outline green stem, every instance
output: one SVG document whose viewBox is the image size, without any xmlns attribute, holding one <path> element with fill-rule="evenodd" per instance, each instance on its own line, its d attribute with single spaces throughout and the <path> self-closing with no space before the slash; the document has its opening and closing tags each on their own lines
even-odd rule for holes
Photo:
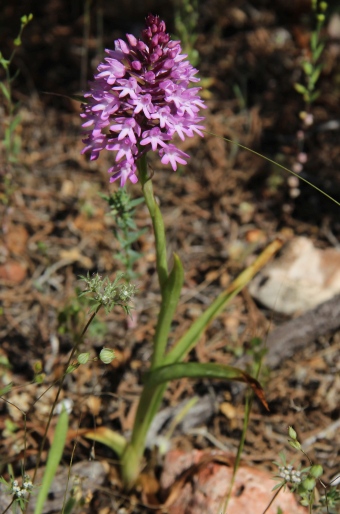
<svg viewBox="0 0 340 514">
<path fill-rule="evenodd" d="M 152 359 L 151 370 L 162 365 L 173 317 L 179 298 L 183 282 L 183 270 L 181 262 L 177 255 L 174 255 L 174 263 L 171 273 L 168 272 L 165 232 L 163 219 L 159 208 L 155 200 L 153 192 L 152 181 L 147 172 L 146 155 L 139 160 L 138 167 L 144 196 L 152 221 L 155 238 L 157 270 L 162 299 L 153 343 L 154 350 Z M 141 461 L 144 452 L 146 436 L 152 421 L 160 406 L 167 384 L 151 387 L 146 384 L 142 393 L 137 411 L 130 443 L 126 447 L 121 460 L 122 468 L 122 477 L 125 485 L 130 488 L 139 476 Z"/>
<path fill-rule="evenodd" d="M 158 276 L 162 294 L 163 294 L 163 287 L 168 277 L 168 271 L 166 249 L 166 243 L 164 225 L 163 219 L 159 208 L 155 200 L 153 192 L 152 180 L 148 175 L 147 169 L 146 154 L 139 159 L 138 164 L 139 177 L 140 177 L 142 185 L 142 189 L 144 196 L 152 221 L 155 236 L 156 254 L 156 263 Z"/>
<path fill-rule="evenodd" d="M 151 374 L 156 373 L 159 367 L 176 362 L 180 362 L 196 343 L 198 338 L 211 320 L 215 318 L 229 300 L 240 291 L 256 272 L 281 245 L 279 241 L 273 242 L 255 262 L 255 263 L 239 276 L 231 285 L 212 305 L 192 327 L 169 353 L 165 355 L 167 341 L 173 317 L 179 297 L 183 280 L 183 269 L 179 259 L 175 254 L 173 268 L 169 275 L 167 270 L 164 226 L 160 212 L 153 195 L 151 180 L 147 175 L 146 162 L 144 157 L 143 162 L 139 164 L 139 168 L 145 199 L 152 218 L 155 235 L 157 258 L 157 268 L 162 296 L 161 306 L 158 318 L 154 340 L 154 351 L 152 359 Z M 150 425 L 160 406 L 168 382 L 161 384 L 153 384 L 147 381 L 144 387 L 139 403 L 134 424 L 131 440 L 127 445 L 121 458 L 122 476 L 125 486 L 129 488 L 133 486 L 138 477 L 145 446 L 145 442 Z"/>
<path fill-rule="evenodd" d="M 151 369 L 154 369 L 162 365 L 170 332 L 171 326 L 182 288 L 184 276 L 182 264 L 178 256 L 174 253 L 174 264 L 170 274 L 162 290 L 162 298 L 160 311 L 158 317 L 154 339 L 154 349 L 152 359 Z"/>
<path fill-rule="evenodd" d="M 181 262 L 177 255 L 174 255 L 174 263 L 170 275 L 168 271 L 167 260 L 166 242 L 164 224 L 161 212 L 156 202 L 154 197 L 151 178 L 147 174 L 147 169 L 146 156 L 143 156 L 139 161 L 138 167 L 141 179 L 144 197 L 152 220 L 155 238 L 157 269 L 162 299 L 156 327 L 153 345 L 154 347 L 151 369 L 161 365 L 163 360 L 167 344 L 172 321 L 178 302 L 183 283 L 183 270 Z"/>
<path fill-rule="evenodd" d="M 130 443 L 128 443 L 121 459 L 122 473 L 123 483 L 128 489 L 132 487 L 136 481 L 140 472 L 141 462 L 144 453 L 146 437 L 152 421 L 160 406 L 167 384 L 163 384 L 157 387 L 151 387 L 145 386 L 141 395 L 137 411 Z"/>
</svg>

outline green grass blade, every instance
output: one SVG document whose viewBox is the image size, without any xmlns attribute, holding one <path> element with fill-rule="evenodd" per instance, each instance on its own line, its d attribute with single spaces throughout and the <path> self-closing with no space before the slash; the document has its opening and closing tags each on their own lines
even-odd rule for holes
<svg viewBox="0 0 340 514">
<path fill-rule="evenodd" d="M 52 444 L 48 454 L 47 462 L 42 482 L 37 499 L 34 514 L 41 514 L 53 480 L 63 453 L 68 427 L 68 415 L 66 410 L 64 407 L 58 419 Z"/>
<path fill-rule="evenodd" d="M 293 171 L 270 158 L 260 153 L 237 142 L 219 135 L 204 130 L 205 133 L 224 140 L 225 141 L 237 146 L 264 159 L 265 160 L 289 173 L 308 185 L 326 197 L 334 203 L 340 207 L 340 202 L 338 201 L 311 182 L 306 179 Z"/>
</svg>

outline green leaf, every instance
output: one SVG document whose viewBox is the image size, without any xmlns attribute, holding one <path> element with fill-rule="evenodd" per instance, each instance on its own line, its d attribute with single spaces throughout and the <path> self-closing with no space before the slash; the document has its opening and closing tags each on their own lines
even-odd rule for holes
<svg viewBox="0 0 340 514">
<path fill-rule="evenodd" d="M 17 115 L 11 122 L 9 126 L 12 133 L 13 132 L 14 132 L 16 128 L 20 123 L 21 122 L 21 118 L 20 115 Z"/>
<path fill-rule="evenodd" d="M 299 83 L 295 83 L 294 86 L 295 90 L 299 93 L 301 94 L 305 94 L 309 92 L 308 91 L 306 87 Z"/>
<path fill-rule="evenodd" d="M 258 381 L 242 370 L 234 367 L 215 363 L 205 363 L 187 362 L 185 363 L 177 363 L 159 367 L 152 370 L 147 373 L 145 382 L 148 387 L 154 387 L 160 385 L 169 381 L 184 378 L 206 378 L 219 379 L 231 381 L 237 381 L 247 383 L 253 390 L 268 411 L 269 410 L 262 388 Z"/>
<path fill-rule="evenodd" d="M 304 61 L 302 64 L 303 69 L 305 74 L 307 75 L 311 75 L 313 72 L 313 65 L 308 61 Z"/>
<path fill-rule="evenodd" d="M 0 88 L 3 94 L 7 101 L 10 101 L 10 91 L 8 90 L 3 82 L 0 82 Z"/>
<path fill-rule="evenodd" d="M 311 104 L 312 103 L 320 96 L 320 91 L 318 90 L 316 91 L 315 91 L 311 94 L 309 99 Z"/>
<path fill-rule="evenodd" d="M 88 103 L 88 99 L 81 95 L 57 95 L 59 96 L 63 96 L 67 98 L 72 99 L 85 104 Z M 50 94 L 52 94 L 51 92 Z"/>
<path fill-rule="evenodd" d="M 322 63 L 321 65 L 320 63 L 314 70 L 311 76 L 310 77 L 309 82 L 314 85 L 316 84 L 317 80 L 318 80 L 323 67 Z"/>
<path fill-rule="evenodd" d="M 311 36 L 311 40 L 310 42 L 312 51 L 314 54 L 315 49 L 317 48 L 318 40 L 318 35 L 316 31 L 314 31 Z"/>
<path fill-rule="evenodd" d="M 71 514 L 74 510 L 78 503 L 76 498 L 72 496 L 67 500 L 67 501 L 65 506 L 62 512 L 62 514 Z"/>
<path fill-rule="evenodd" d="M 131 245 L 139 239 L 140 235 L 139 233 L 129 233 L 125 241 L 125 245 L 131 246 Z"/>
<path fill-rule="evenodd" d="M 37 384 L 42 384 L 44 382 L 46 375 L 43 373 L 41 373 L 36 375 L 35 374 L 34 381 Z"/>
<path fill-rule="evenodd" d="M 313 53 L 313 58 L 315 62 L 318 60 L 325 47 L 325 45 L 324 43 L 320 43 L 317 47 Z"/>
<path fill-rule="evenodd" d="M 100 427 L 94 430 L 90 429 L 91 430 L 86 429 L 80 432 L 80 434 L 87 438 L 101 443 L 112 449 L 120 458 L 123 453 L 127 443 L 124 437 L 118 433 L 106 427 Z"/>
<path fill-rule="evenodd" d="M 282 487 L 283 487 L 283 483 L 282 482 L 273 487 L 271 491 L 274 491 Z"/>
<path fill-rule="evenodd" d="M 28 24 L 33 18 L 33 14 L 31 13 L 28 15 L 23 15 L 20 19 L 22 25 L 24 26 Z"/>
<path fill-rule="evenodd" d="M 14 81 L 20 74 L 20 70 L 18 70 L 20 69 L 16 70 L 14 74 L 10 77 L 9 81 L 10 83 L 14 82 Z M 16 107 L 18 105 L 17 103 Z"/>
<path fill-rule="evenodd" d="M 131 209 L 145 202 L 144 197 L 139 197 L 141 198 L 134 199 L 129 202 L 129 205 Z"/>
<path fill-rule="evenodd" d="M 52 482 L 54 478 L 60 461 L 62 456 L 65 444 L 68 427 L 68 415 L 66 410 L 64 406 L 57 423 L 53 440 L 49 451 L 45 470 L 40 490 L 37 498 L 37 502 L 35 507 L 34 514 L 40 514 L 43 512 L 44 504 L 48 495 Z"/>
<path fill-rule="evenodd" d="M 228 288 L 219 295 L 200 317 L 196 320 L 182 337 L 168 353 L 161 364 L 169 364 L 180 361 L 184 358 L 195 345 L 208 326 L 223 310 L 226 306 L 249 282 L 268 261 L 282 246 L 282 242 L 277 239 L 270 244 L 259 256 L 254 263 L 247 268 L 232 282 Z"/>
<path fill-rule="evenodd" d="M 10 392 L 13 386 L 13 383 L 11 382 L 7 384 L 4 387 L 0 388 L 0 396 L 3 396 Z"/>
</svg>

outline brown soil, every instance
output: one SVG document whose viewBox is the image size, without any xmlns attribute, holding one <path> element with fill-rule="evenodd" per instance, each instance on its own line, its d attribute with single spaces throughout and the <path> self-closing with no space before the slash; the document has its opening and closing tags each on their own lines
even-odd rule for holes
<svg viewBox="0 0 340 514">
<path fill-rule="evenodd" d="M 0 255 L 0 359 L 9 361 L 11 367 L 2 366 L 1 387 L 12 381 L 15 386 L 0 405 L 0 430 L 3 435 L 0 473 L 6 474 L 9 461 L 20 474 L 22 453 L 18 454 L 17 443 L 26 434 L 28 452 L 26 468 L 33 468 L 47 413 L 72 344 L 71 333 L 60 333 L 60 312 L 70 312 L 73 304 L 73 329 L 79 331 L 88 316 L 87 310 L 78 313 L 77 290 L 81 285 L 78 275 L 97 272 L 112 278 L 121 267 L 115 256 L 119 247 L 111 231 L 114 223 L 100 194 L 116 189 L 108 181 L 109 154 L 91 164 L 81 153 L 80 103 L 68 97 L 80 92 L 101 57 L 98 47 L 112 47 L 113 40 L 129 32 L 138 32 L 147 13 L 158 11 L 173 32 L 173 3 L 142 2 L 142 7 L 129 0 L 92 2 L 89 38 L 84 40 L 84 2 L 26 0 L 1 6 L 0 50 L 7 58 L 18 30 L 20 16 L 33 11 L 34 19 L 26 30 L 13 67 L 21 70 L 13 85 L 13 98 L 20 103 L 16 134 L 22 146 L 15 162 L 7 162 L 3 151 L 0 169 L 2 176 L 0 215 L 2 219 Z M 302 78 L 301 61 L 308 55 L 312 16 L 307 1 L 275 1 L 210 0 L 200 3 L 196 45 L 200 58 L 199 68 L 202 78 L 209 79 L 209 88 L 202 91 L 207 103 L 206 118 L 207 136 L 186 141 L 182 148 L 192 156 L 187 166 L 176 173 L 162 167 L 159 161 L 152 158 L 153 182 L 165 220 L 169 251 L 177 251 L 185 268 L 185 285 L 176 318 L 174 339 L 180 336 L 216 295 L 277 235 L 289 240 L 293 235 L 306 235 L 321 249 L 340 243 L 339 207 L 306 184 L 300 183 L 300 196 L 292 199 L 289 175 L 262 158 L 210 134 L 230 138 L 291 168 L 298 152 L 296 133 L 300 128 L 299 113 L 305 105 L 293 85 Z M 275 470 L 272 462 L 284 448 L 289 459 L 297 454 L 287 444 L 287 426 L 295 426 L 310 458 L 324 465 L 326 482 L 339 471 L 339 357 L 340 333 L 330 333 L 317 339 L 273 370 L 264 369 L 262 380 L 270 410 L 269 414 L 258 401 L 254 403 L 243 458 L 261 470 Z M 96 357 L 103 345 L 115 349 L 117 358 L 107 367 L 96 361 L 75 371 L 64 384 L 62 396 L 74 401 L 69 428 L 108 426 L 125 434 L 130 431 L 141 388 L 141 375 L 149 366 L 152 333 L 159 299 L 151 227 L 145 206 L 137 208 L 137 226 L 148 229 L 135 247 L 146 256 L 136 264 L 138 292 L 132 321 L 118 310 L 100 316 L 85 339 L 83 350 Z M 320 95 L 311 108 L 316 123 L 307 131 L 304 151 L 309 155 L 303 176 L 340 202 L 339 98 L 340 56 L 339 36 L 332 38 L 325 28 L 326 45 L 323 69 L 319 83 Z M 207 439 L 199 430 L 177 427 L 171 441 L 172 447 L 208 449 L 216 438 L 232 455 L 236 454 L 244 416 L 245 389 L 219 382 L 181 380 L 170 385 L 162 407 L 178 405 L 182 400 L 211 395 L 212 415 L 197 422 L 215 439 Z M 234 364 L 255 336 L 266 340 L 266 335 L 285 320 L 258 306 L 246 291 L 238 296 L 206 333 L 189 359 Z M 95 458 L 110 463 L 100 494 L 94 488 L 92 498 L 82 512 L 153 512 L 142 504 L 163 501 L 156 493 L 161 464 L 148 452 L 149 485 L 125 496 L 120 487 L 113 453 L 96 443 Z M 91 458 L 91 443 L 81 438 L 74 455 L 74 462 Z M 39 361 L 47 375 L 42 385 L 31 384 Z M 74 445 L 71 438 L 65 448 L 64 463 L 69 462 Z M 141 196 L 139 184 L 128 188 L 134 197 Z M 96 20 L 103 21 L 102 38 L 98 36 Z M 15 423 L 15 431 L 8 430 L 8 419 Z M 50 386 L 49 390 L 38 402 L 32 402 Z M 6 120 L 7 111 L 0 106 L 1 117 Z M 28 412 L 26 428 L 22 411 Z"/>
</svg>

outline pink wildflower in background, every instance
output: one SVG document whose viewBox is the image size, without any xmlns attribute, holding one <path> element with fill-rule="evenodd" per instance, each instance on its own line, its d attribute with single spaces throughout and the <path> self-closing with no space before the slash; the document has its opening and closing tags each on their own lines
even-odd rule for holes
<svg viewBox="0 0 340 514">
<path fill-rule="evenodd" d="M 83 153 L 91 151 L 91 160 L 96 160 L 103 149 L 115 152 L 115 165 L 108 170 L 111 175 L 110 182 L 118 180 L 123 187 L 128 179 L 134 183 L 138 182 L 136 161 L 149 150 L 158 151 L 162 164 L 170 164 L 175 172 L 178 164 L 186 164 L 189 155 L 177 148 L 173 140 L 175 133 L 183 140 L 187 137 L 193 137 L 195 132 L 203 137 L 201 121 L 205 118 L 198 116 L 199 109 L 206 107 L 198 95 L 199 87 L 189 88 L 189 82 L 200 82 L 195 76 L 198 72 L 181 53 L 180 41 L 171 41 L 164 22 L 157 16 L 149 15 L 146 19 L 146 28 L 142 33 L 142 39 L 136 39 L 132 34 L 126 34 L 127 42 L 120 39 L 115 41 L 115 50 L 105 50 L 108 55 L 99 66 L 90 90 L 84 95 L 88 102 L 83 105 L 83 126 L 87 132 Z"/>
</svg>

